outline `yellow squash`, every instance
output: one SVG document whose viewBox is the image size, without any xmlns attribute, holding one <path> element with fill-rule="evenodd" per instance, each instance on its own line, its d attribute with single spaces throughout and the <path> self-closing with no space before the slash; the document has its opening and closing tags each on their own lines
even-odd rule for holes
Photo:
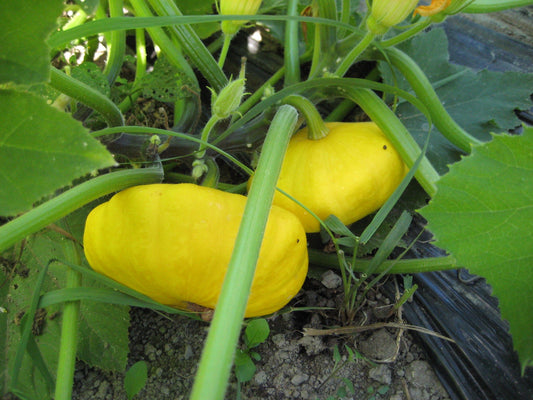
<svg viewBox="0 0 533 400">
<path fill-rule="evenodd" d="M 86 258 L 93 269 L 164 304 L 187 310 L 195 310 L 199 306 L 211 309 L 215 307 L 234 245 L 246 201 L 245 197 L 191 184 L 154 184 L 129 188 L 117 194 L 91 211 L 86 222 L 84 237 L 84 247 Z M 246 317 L 270 314 L 282 308 L 300 289 L 307 273 L 308 261 L 305 231 L 297 217 L 281 208 L 273 206 L 268 221 L 246 311 Z"/>
<path fill-rule="evenodd" d="M 316 214 L 319 218 L 324 219 L 332 214 L 337 216 L 346 226 L 377 210 L 385 203 L 404 177 L 408 170 L 401 158 L 390 142 L 376 124 L 371 122 L 357 123 L 334 122 L 325 124 L 329 129 L 329 133 L 326 137 L 316 140 L 309 139 L 306 127 L 294 135 L 290 142 L 283 164 L 277 186 L 295 198 Z M 277 192 L 273 203 L 292 212 L 300 218 L 307 233 L 320 231 L 319 222 L 310 214 L 289 198 Z"/>
</svg>

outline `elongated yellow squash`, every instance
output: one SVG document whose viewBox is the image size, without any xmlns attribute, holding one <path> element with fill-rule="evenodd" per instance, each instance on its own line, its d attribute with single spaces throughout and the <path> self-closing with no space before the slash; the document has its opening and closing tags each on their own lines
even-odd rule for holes
<svg viewBox="0 0 533 400">
<path fill-rule="evenodd" d="M 109 201 L 94 208 L 87 218 L 84 235 L 84 247 L 86 258 L 93 269 L 164 304 L 187 310 L 194 310 L 196 305 L 211 309 L 215 308 L 242 217 L 246 201 L 245 197 L 191 184 L 153 184 L 129 188 L 115 195 Z M 273 206 L 268 221 L 246 311 L 246 317 L 270 314 L 285 306 L 299 291 L 306 276 L 308 265 L 307 246 L 305 232 L 298 218 L 284 209 Z"/>
</svg>

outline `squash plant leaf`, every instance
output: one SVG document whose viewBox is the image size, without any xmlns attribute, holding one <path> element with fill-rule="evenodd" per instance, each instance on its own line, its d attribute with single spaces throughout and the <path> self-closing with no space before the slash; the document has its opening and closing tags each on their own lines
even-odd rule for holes
<svg viewBox="0 0 533 400">
<path fill-rule="evenodd" d="M 51 258 L 62 256 L 62 252 L 57 242 L 57 234 L 47 233 L 33 236 L 21 245 L 21 251 L 14 251 L 10 254 L 4 254 L 4 264 L 7 280 L 4 284 L 7 288 L 7 297 L 9 301 L 5 303 L 7 327 L 5 341 L 1 346 L 5 346 L 5 358 L 2 363 L 5 389 L 12 383 L 13 364 L 21 336 L 21 320 L 28 309 L 35 289 L 38 276 L 40 272 L 48 263 Z M 38 309 L 33 323 L 32 334 L 38 344 L 38 348 L 46 366 L 51 375 L 55 377 L 61 327 L 60 307 L 55 305 L 45 308 Z M 50 393 L 45 379 L 32 361 L 31 357 L 26 352 L 19 370 L 18 380 L 16 389 L 32 399 L 51 399 Z M 42 291 L 57 289 L 65 282 L 65 269 L 54 263 L 49 266 Z"/>
<path fill-rule="evenodd" d="M 438 181 L 437 195 L 420 212 L 428 221 L 428 228 L 435 235 L 436 245 L 449 251 L 457 259 L 458 264 L 468 268 L 470 272 L 485 277 L 493 289 L 493 294 L 498 298 L 502 317 L 509 321 L 514 347 L 518 353 L 522 368 L 533 365 L 533 292 L 531 287 L 533 276 L 533 128 L 525 128 L 523 136 L 495 135 L 491 142 L 475 147 L 471 155 L 451 166 L 450 171 Z"/>
<path fill-rule="evenodd" d="M 18 0 L 16 1 L 0 1 L 0 43 L 2 43 L 2 50 L 0 54 L 0 83 L 12 82 L 18 84 L 29 84 L 47 81 L 49 76 L 49 49 L 44 41 L 56 27 L 58 18 L 63 8 L 63 0 L 38 1 L 30 0 Z"/>
<path fill-rule="evenodd" d="M 108 371 L 124 371 L 126 367 L 129 342 L 128 330 L 130 324 L 129 307 L 111 304 L 83 301 L 80 308 L 80 336 L 78 352 L 78 357 L 87 364 Z M 84 278 L 83 282 L 84 286 L 89 286 L 90 283 Z M 102 285 L 96 284 L 92 285 L 98 287 Z"/>
<path fill-rule="evenodd" d="M 55 190 L 70 184 L 73 180 L 98 169 L 114 165 L 115 161 L 106 148 L 89 135 L 87 130 L 70 116 L 47 105 L 45 101 L 28 93 L 4 90 L 0 92 L 0 165 L 0 216 L 11 216 L 27 210 L 37 201 L 50 194 Z"/>
<path fill-rule="evenodd" d="M 438 28 L 424 34 L 418 35 L 411 40 L 398 46 L 414 60 L 424 72 L 435 89 L 438 96 L 446 109 L 455 121 L 470 134 L 485 141 L 490 139 L 490 131 L 505 131 L 515 127 L 521 123 L 515 113 L 515 109 L 529 109 L 532 105 L 530 96 L 533 85 L 533 74 L 528 74 L 515 72 L 475 71 L 467 67 L 449 63 L 448 44 L 444 29 Z M 460 152 L 434 127 L 426 155 L 441 174 L 448 169 L 447 165 L 460 159 Z M 423 146 L 428 134 L 429 125 L 423 114 L 408 102 L 401 102 L 397 109 L 397 114 L 419 144 Z M 397 70 L 392 74 L 389 66 L 381 62 L 380 68 L 387 84 L 397 84 L 401 89 L 409 90 L 410 86 Z"/>
<path fill-rule="evenodd" d="M 0 322 L 5 329 L 0 329 L 0 349 L 5 350 L 0 353 L 0 394 L 4 394 L 10 387 L 12 367 L 21 335 L 20 320 L 27 310 L 35 289 L 35 283 L 40 272 L 51 259 L 64 260 L 62 242 L 69 239 L 58 233 L 50 231 L 43 231 L 32 236 L 8 252 L 3 253 L 0 259 L 3 275 L 0 301 L 4 309 L 0 315 Z M 80 309 L 78 354 L 79 358 L 105 370 L 116 368 L 123 371 L 127 362 L 128 346 L 129 307 L 109 306 L 94 302 L 82 301 Z M 34 325 L 34 337 L 45 364 L 51 375 L 55 377 L 60 339 L 62 312 L 62 304 L 54 304 L 38 310 Z M 39 399 L 49 399 L 46 381 L 30 356 L 25 354 L 19 374 L 17 390 L 26 394 L 26 398 Z M 57 262 L 49 264 L 47 275 L 41 292 L 43 293 L 65 287 L 67 267 Z M 69 227 L 73 227 L 71 233 L 79 239 L 88 210 L 83 209 L 68 217 Z M 83 355 L 92 352 L 93 356 L 89 359 Z M 94 362 L 97 355 L 101 358 Z M 101 328 L 106 325 L 113 328 Z"/>
</svg>

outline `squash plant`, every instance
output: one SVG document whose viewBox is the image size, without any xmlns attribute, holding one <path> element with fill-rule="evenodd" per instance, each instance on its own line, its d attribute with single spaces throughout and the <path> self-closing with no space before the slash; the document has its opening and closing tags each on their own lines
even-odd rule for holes
<svg viewBox="0 0 533 400">
<path fill-rule="evenodd" d="M 292 202 L 312 216 L 313 232 L 319 226 L 336 248 L 333 256 L 309 248 L 310 262 L 340 268 L 345 290 L 344 312 L 350 322 L 358 311 L 358 294 L 364 294 L 382 275 L 465 267 L 488 279 L 500 301 L 502 317 L 508 320 L 523 370 L 533 364 L 531 276 L 531 241 L 510 242 L 510 237 L 531 235 L 531 210 L 531 127 L 518 136 L 498 134 L 518 125 L 514 110 L 529 108 L 532 74 L 477 72 L 447 63 L 445 35 L 438 28 L 424 34 L 424 29 L 462 12 L 490 12 L 531 4 L 529 0 L 454 0 L 418 6 L 418 1 L 373 1 L 363 10 L 356 1 L 249 1 L 249 7 L 234 7 L 238 1 L 221 0 L 216 14 L 211 0 L 180 3 L 168 0 L 53 1 L 43 2 L 1 2 L 2 48 L 0 55 L 0 251 L 2 255 L 1 309 L 3 370 L 0 391 L 24 398 L 70 399 L 76 357 L 103 368 L 125 370 L 127 325 L 117 327 L 121 338 L 111 335 L 96 343 L 85 340 L 95 331 L 125 318 L 128 306 L 140 306 L 197 318 L 199 314 L 167 306 L 175 303 L 133 284 L 140 276 L 114 280 L 96 272 L 119 266 L 128 250 L 111 228 L 95 230 L 86 245 L 89 269 L 81 248 L 86 216 L 108 195 L 124 190 L 145 191 L 153 184 L 184 182 L 213 187 L 204 190 L 196 186 L 160 212 L 168 212 L 185 200 L 199 208 L 180 219 L 182 234 L 191 234 L 194 214 L 214 215 L 204 202 L 207 191 L 215 191 L 220 198 L 245 190 L 249 174 L 254 174 L 247 200 L 239 200 L 242 218 L 232 218 L 232 233 L 223 239 L 224 265 L 216 265 L 217 272 L 228 271 L 212 286 L 219 299 L 202 305 L 216 309 L 193 388 L 191 399 L 223 398 L 256 269 L 261 278 L 261 243 L 275 242 L 267 224 L 272 202 Z M 379 136 L 381 149 L 393 158 L 391 169 L 371 176 L 383 166 L 365 141 L 354 134 L 348 137 L 363 150 L 356 160 L 343 157 L 340 175 L 327 184 L 324 200 L 346 203 L 354 194 L 334 199 L 348 172 L 375 186 L 388 186 L 384 192 L 351 204 L 348 208 L 362 208 L 348 217 L 337 207 L 320 214 L 306 197 L 282 188 L 284 179 L 296 181 L 303 162 L 292 159 L 289 140 L 302 123 L 314 138 L 332 134 L 313 143 L 321 157 L 340 150 L 324 149 L 342 120 L 354 125 L 353 106 L 357 105 Z M 262 31 L 283 46 L 283 66 L 259 87 L 250 87 L 244 61 L 239 77 L 232 77 L 226 65 L 237 31 L 259 21 Z M 189 236 L 187 250 L 164 224 L 150 226 L 160 215 L 150 200 L 135 200 L 135 210 L 121 220 L 116 210 L 106 219 L 117 224 L 142 222 L 132 240 L 152 252 L 159 234 L 165 236 L 160 254 L 200 252 L 215 245 L 208 229 L 199 237 Z M 429 206 L 420 209 L 440 245 L 451 255 L 418 260 L 388 259 L 410 224 L 411 216 L 430 197 Z M 118 249 L 111 262 L 95 262 L 90 240 L 102 240 L 104 236 Z M 31 328 L 39 307 L 62 315 L 49 323 L 37 344 Z M 239 182 L 225 178 L 217 161 L 223 157 L 245 174 Z M 290 297 L 301 284 L 307 254 L 298 250 L 298 278 L 290 282 Z M 365 79 L 350 77 L 361 60 L 376 67 Z M 361 230 L 344 225 L 379 209 Z M 287 302 L 266 298 L 264 312 L 273 312 Z M 418 194 L 415 203 L 405 202 L 402 194 L 408 185 Z M 114 359 L 99 359 L 109 345 L 118 350 Z M 210 117 L 203 120 L 200 104 L 207 97 Z M 252 172 L 250 152 L 261 152 L 256 170 Z M 366 246 L 375 254 L 371 259 L 360 257 Z M 460 103 L 471 103 L 474 111 L 457 109 Z M 308 174 L 325 166 L 307 163 Z M 390 212 L 393 208 L 403 211 L 397 219 Z M 87 308 L 85 299 L 101 303 Z M 300 250 L 306 240 L 298 233 Z"/>
</svg>

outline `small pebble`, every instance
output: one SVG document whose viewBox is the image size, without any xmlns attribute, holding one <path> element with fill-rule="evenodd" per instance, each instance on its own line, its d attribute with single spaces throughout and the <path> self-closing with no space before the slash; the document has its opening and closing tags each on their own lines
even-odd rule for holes
<svg viewBox="0 0 533 400">
<path fill-rule="evenodd" d="M 291 383 L 296 386 L 298 386 L 305 382 L 309 379 L 309 376 L 306 374 L 297 374 L 291 379 Z"/>
<path fill-rule="evenodd" d="M 386 385 L 390 385 L 392 381 L 392 376 L 391 371 L 388 366 L 384 364 L 381 364 L 369 370 L 369 377 L 374 380 L 382 384 Z"/>
<path fill-rule="evenodd" d="M 194 356 L 192 348 L 190 345 L 186 345 L 184 354 L 184 358 L 187 360 L 188 360 Z"/>
<path fill-rule="evenodd" d="M 335 289 L 341 286 L 342 282 L 342 281 L 341 277 L 330 270 L 329 270 L 323 274 L 321 278 L 321 282 L 326 288 L 331 289 Z"/>
</svg>

